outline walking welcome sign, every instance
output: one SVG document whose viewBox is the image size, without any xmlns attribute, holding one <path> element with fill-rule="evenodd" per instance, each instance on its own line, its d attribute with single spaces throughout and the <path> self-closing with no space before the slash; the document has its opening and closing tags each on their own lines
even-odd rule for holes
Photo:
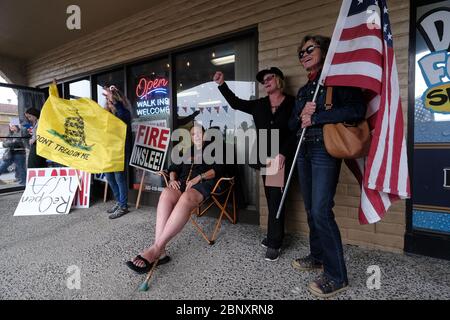
<svg viewBox="0 0 450 320">
<path fill-rule="evenodd" d="M 82 98 L 75 100 L 68 100 L 60 98 L 55 84 L 52 84 L 49 89 L 50 94 L 42 109 L 36 136 L 37 153 L 43 157 L 64 165 L 91 173 L 124 171 L 124 149 L 126 133 L 126 124 L 92 100 L 87 98 Z"/>
</svg>

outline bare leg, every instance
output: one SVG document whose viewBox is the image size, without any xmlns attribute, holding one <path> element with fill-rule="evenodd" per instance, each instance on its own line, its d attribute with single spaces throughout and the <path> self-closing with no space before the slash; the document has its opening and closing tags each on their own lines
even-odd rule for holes
<svg viewBox="0 0 450 320">
<path fill-rule="evenodd" d="M 191 211 L 198 206 L 203 199 L 203 197 L 201 193 L 194 189 L 190 189 L 182 194 L 166 222 L 163 230 L 153 245 L 145 250 L 142 256 L 151 262 L 163 253 L 168 242 L 180 232 L 189 219 Z M 135 264 L 139 266 L 144 266 L 139 263 L 142 261 L 136 261 Z"/>
<path fill-rule="evenodd" d="M 165 188 L 161 194 L 159 200 L 157 208 L 156 224 L 155 233 L 155 238 L 154 243 L 158 240 L 163 231 L 167 221 L 173 209 L 182 195 L 181 191 L 169 188 Z"/>
<path fill-rule="evenodd" d="M 159 199 L 157 209 L 156 221 L 155 234 L 155 238 L 154 243 L 158 239 L 163 231 L 167 221 L 172 211 L 182 194 L 180 190 L 177 190 L 169 188 L 165 188 L 162 192 Z M 135 258 L 131 261 L 137 266 L 142 267 L 144 266 L 144 262 Z M 143 251 L 145 252 L 148 251 L 151 246 Z M 162 254 L 165 252 L 163 251 L 160 253 Z"/>
</svg>

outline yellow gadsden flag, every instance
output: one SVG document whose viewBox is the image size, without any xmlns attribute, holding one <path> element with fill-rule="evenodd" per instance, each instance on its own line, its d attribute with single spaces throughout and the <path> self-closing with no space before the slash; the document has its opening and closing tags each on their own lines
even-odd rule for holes
<svg viewBox="0 0 450 320">
<path fill-rule="evenodd" d="M 126 124 L 109 112 L 105 110 L 93 100 L 85 98 L 70 100 L 59 98 L 58 91 L 56 85 L 52 84 L 49 89 L 49 96 L 42 109 L 36 136 L 37 152 L 40 156 L 61 164 L 74 168 L 92 173 L 124 171 L 124 150 L 126 134 Z"/>
</svg>

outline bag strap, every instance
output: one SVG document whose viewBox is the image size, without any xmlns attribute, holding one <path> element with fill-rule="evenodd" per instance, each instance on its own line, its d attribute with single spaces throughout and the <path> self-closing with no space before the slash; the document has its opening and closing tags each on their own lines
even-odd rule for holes
<svg viewBox="0 0 450 320">
<path fill-rule="evenodd" d="M 332 101 L 333 87 L 327 87 L 326 90 L 327 90 L 326 95 L 325 108 L 326 110 L 330 110 L 331 109 L 333 105 Z"/>
</svg>

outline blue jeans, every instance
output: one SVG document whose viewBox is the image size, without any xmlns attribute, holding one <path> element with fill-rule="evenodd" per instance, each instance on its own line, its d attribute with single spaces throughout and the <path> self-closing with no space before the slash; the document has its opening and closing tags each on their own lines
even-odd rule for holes
<svg viewBox="0 0 450 320">
<path fill-rule="evenodd" d="M 0 164 L 0 174 L 3 174 L 8 172 L 7 168 L 14 163 L 16 164 L 16 177 L 19 181 L 18 182 L 19 184 L 24 185 L 26 184 L 26 175 L 25 158 L 25 154 L 23 153 L 13 153 L 11 158 L 7 160 L 3 160 Z"/>
<path fill-rule="evenodd" d="M 344 282 L 348 284 L 347 272 L 343 252 L 342 242 L 339 229 L 336 223 L 333 211 L 335 195 L 342 161 L 329 155 L 325 148 L 321 131 L 314 131 L 314 127 L 302 144 L 297 163 L 300 184 L 306 210 L 310 232 L 310 248 L 312 257 L 318 262 L 322 262 L 324 269 L 324 274 L 329 278 L 340 284 Z"/>
<path fill-rule="evenodd" d="M 121 208 L 126 208 L 129 206 L 127 205 L 128 199 L 128 188 L 126 180 L 126 175 L 124 171 L 119 172 L 105 173 L 108 183 L 112 190 L 115 198 L 116 200 L 119 204 Z"/>
</svg>

